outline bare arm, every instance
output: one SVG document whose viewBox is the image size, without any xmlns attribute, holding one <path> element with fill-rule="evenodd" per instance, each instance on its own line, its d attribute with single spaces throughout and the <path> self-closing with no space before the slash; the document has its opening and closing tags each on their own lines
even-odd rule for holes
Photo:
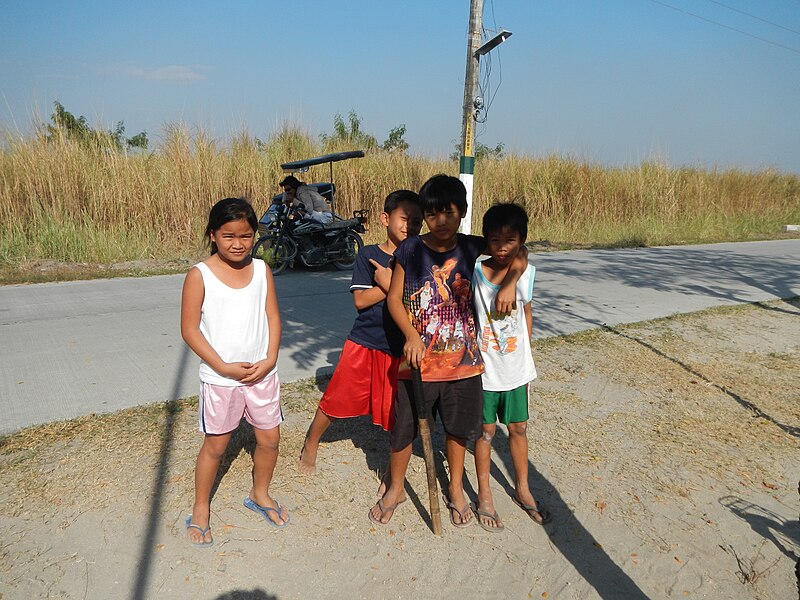
<svg viewBox="0 0 800 600">
<path fill-rule="evenodd" d="M 387 296 L 387 306 L 391 316 L 405 337 L 404 356 L 410 365 L 418 369 L 425 354 L 425 347 L 418 333 L 410 321 L 403 302 L 403 291 L 405 272 L 401 265 L 396 264 L 393 271 L 389 292 Z"/>
<path fill-rule="evenodd" d="M 529 340 L 532 336 L 532 317 L 531 302 L 525 304 L 523 308 L 525 316 Z"/>
<path fill-rule="evenodd" d="M 512 262 L 497 294 L 496 301 L 496 309 L 501 315 L 510 314 L 516 307 L 516 285 L 519 279 L 528 267 L 528 252 L 526 247 L 522 245 L 518 253 Z"/>
</svg>

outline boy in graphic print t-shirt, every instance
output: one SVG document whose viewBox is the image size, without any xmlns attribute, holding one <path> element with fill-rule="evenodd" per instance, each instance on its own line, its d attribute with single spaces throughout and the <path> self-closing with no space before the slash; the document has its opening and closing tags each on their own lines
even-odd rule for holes
<svg viewBox="0 0 800 600">
<path fill-rule="evenodd" d="M 463 527 L 472 523 L 472 514 L 464 495 L 462 483 L 466 443 L 480 435 L 482 420 L 482 390 L 480 377 L 483 367 L 477 348 L 476 330 L 469 287 L 476 259 L 485 248 L 484 238 L 457 233 L 466 209 L 466 189 L 457 178 L 437 174 L 429 180 L 419 190 L 423 213 L 429 232 L 421 236 L 410 237 L 395 250 L 396 262 L 387 299 L 389 312 L 405 337 L 404 360 L 398 369 L 398 394 L 395 406 L 396 420 L 391 435 L 390 486 L 369 514 L 370 519 L 379 524 L 388 524 L 396 507 L 405 500 L 404 483 L 417 421 L 410 388 L 410 368 L 420 368 L 423 381 L 426 417 L 432 420 L 434 411 L 440 415 L 446 435 L 446 451 L 450 474 L 448 490 L 444 497 L 453 525 Z M 527 252 L 523 247 L 498 296 L 497 307 L 501 313 L 510 312 L 514 302 L 516 281 L 527 265 Z"/>
</svg>

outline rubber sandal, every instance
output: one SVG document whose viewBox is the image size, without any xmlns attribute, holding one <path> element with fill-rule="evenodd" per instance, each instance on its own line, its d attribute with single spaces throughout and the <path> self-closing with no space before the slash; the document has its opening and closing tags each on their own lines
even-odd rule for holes
<svg viewBox="0 0 800 600">
<path fill-rule="evenodd" d="M 247 508 L 259 514 L 272 526 L 278 528 L 282 528 L 289 524 L 290 516 L 287 511 L 286 519 L 283 524 L 278 524 L 270 515 L 270 513 L 274 513 L 281 518 L 281 507 L 280 503 L 276 501 L 277 508 L 267 507 L 261 506 L 254 501 L 249 496 L 243 499 L 243 505 Z"/>
<path fill-rule="evenodd" d="M 404 498 L 397 502 L 396 504 L 389 506 L 384 505 L 383 498 L 378 500 L 377 505 L 381 512 L 381 516 L 385 515 L 387 511 L 392 511 L 392 515 L 390 516 L 388 521 L 384 523 L 374 517 L 371 508 L 368 514 L 368 518 L 374 523 L 381 526 L 386 525 L 389 523 L 397 507 L 401 504 L 407 500 L 407 498 Z"/>
<path fill-rule="evenodd" d="M 512 501 L 524 510 L 533 521 L 538 524 L 543 526 L 551 520 L 551 516 L 548 510 L 542 506 L 541 502 L 537 502 L 537 506 L 525 504 L 516 497 L 516 495 L 512 495 Z M 532 513 L 538 514 L 541 519 L 541 522 L 535 518 Z"/>
<path fill-rule="evenodd" d="M 185 530 L 188 532 L 189 529 L 194 529 L 198 530 L 201 534 L 202 538 L 204 539 L 206 534 L 210 532 L 211 529 L 210 525 L 204 529 L 198 525 L 192 523 L 192 515 L 190 514 L 186 517 L 185 524 Z M 214 542 L 213 538 L 209 541 L 194 542 L 187 535 L 187 538 L 192 545 L 196 547 L 208 547 L 213 546 Z"/>
<path fill-rule="evenodd" d="M 473 511 L 477 516 L 478 524 L 486 531 L 494 533 L 498 533 L 503 531 L 505 527 L 499 520 L 498 512 L 490 513 L 484 510 L 480 510 L 476 501 L 473 506 Z M 485 517 L 494 520 L 497 525 L 493 527 L 481 521 L 479 517 Z"/>
<path fill-rule="evenodd" d="M 472 525 L 473 519 L 465 520 L 466 515 L 473 513 L 468 503 L 463 511 L 459 510 L 454 503 L 449 500 L 447 496 L 443 494 L 442 499 L 449 511 L 451 523 L 458 528 L 464 528 Z M 459 515 L 461 522 L 457 523 L 452 512 L 454 511 Z"/>
</svg>

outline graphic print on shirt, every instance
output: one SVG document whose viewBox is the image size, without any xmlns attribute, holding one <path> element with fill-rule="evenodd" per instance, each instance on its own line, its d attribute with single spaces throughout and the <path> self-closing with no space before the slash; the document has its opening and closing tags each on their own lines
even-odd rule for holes
<svg viewBox="0 0 800 600">
<path fill-rule="evenodd" d="M 503 316 L 494 311 L 485 311 L 487 324 L 482 327 L 480 342 L 480 348 L 482 352 L 486 352 L 491 348 L 500 355 L 508 355 L 514 353 L 517 349 L 517 337 L 515 334 L 515 324 L 518 318 L 518 309 L 516 307 L 511 313 Z"/>
<path fill-rule="evenodd" d="M 480 374 L 483 370 L 481 357 L 477 350 L 477 337 L 471 302 L 472 289 L 470 281 L 460 272 L 453 272 L 459 267 L 457 258 L 448 258 L 441 264 L 433 264 L 421 279 L 411 282 L 407 281 L 404 290 L 404 303 L 409 319 L 419 333 L 426 348 L 422 369 L 424 380 L 441 381 L 462 379 Z M 409 372 L 409 366 L 404 361 L 398 374 L 401 378 Z"/>
</svg>

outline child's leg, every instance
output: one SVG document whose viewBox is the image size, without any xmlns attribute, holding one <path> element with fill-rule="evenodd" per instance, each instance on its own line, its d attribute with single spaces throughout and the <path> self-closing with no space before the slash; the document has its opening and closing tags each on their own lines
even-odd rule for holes
<svg viewBox="0 0 800 600">
<path fill-rule="evenodd" d="M 463 438 L 459 438 L 446 434 L 446 450 L 447 458 L 450 474 L 450 480 L 448 488 L 448 497 L 456 509 L 451 508 L 452 518 L 456 524 L 464 524 L 470 522 L 472 518 L 472 514 L 469 505 L 464 496 L 463 482 L 466 447 L 466 442 Z"/>
<path fill-rule="evenodd" d="M 232 432 L 220 435 L 206 434 L 197 458 L 195 473 L 195 499 L 192 514 L 192 523 L 204 529 L 209 526 L 210 512 L 210 494 L 223 456 L 231 437 Z M 210 542 L 212 537 L 210 531 L 203 536 L 197 529 L 192 528 L 188 530 L 188 536 L 193 543 Z"/>
<path fill-rule="evenodd" d="M 378 521 L 382 524 L 387 524 L 392 517 L 394 510 L 401 502 L 405 501 L 406 497 L 404 488 L 405 482 L 405 476 L 412 452 L 412 443 L 399 450 L 391 450 L 390 455 L 390 483 L 385 493 L 377 504 L 372 508 L 370 512 L 372 519 Z"/>
<path fill-rule="evenodd" d="M 262 507 L 278 508 L 278 504 L 269 494 L 269 488 L 277 459 L 280 437 L 280 428 L 277 426 L 273 428 L 265 430 L 254 428 L 256 442 L 256 446 L 253 457 L 254 462 L 253 473 L 253 484 L 249 498 Z M 276 515 L 272 517 L 277 525 L 282 525 L 288 518 L 288 513 L 285 508 L 280 507 L 280 516 Z"/>
<path fill-rule="evenodd" d="M 508 423 L 510 451 L 515 472 L 515 497 L 520 503 L 534 508 L 534 510 L 527 510 L 530 516 L 540 524 L 545 514 L 539 514 L 538 504 L 531 493 L 528 482 L 529 465 L 527 431 L 527 422 Z"/>
<path fill-rule="evenodd" d="M 301 451 L 299 466 L 300 473 L 304 475 L 313 475 L 317 473 L 316 463 L 317 453 L 321 437 L 330 425 L 333 420 L 318 407 L 312 421 L 306 434 L 304 445 Z"/>
<path fill-rule="evenodd" d="M 515 473 L 515 491 L 518 499 L 527 504 L 533 504 L 533 499 L 529 488 L 528 479 L 529 465 L 527 431 L 527 422 L 508 423 L 509 439 L 509 446 Z"/>
<path fill-rule="evenodd" d="M 490 477 L 491 457 L 491 443 L 496 431 L 496 424 L 488 425 L 484 423 L 481 437 L 476 440 L 474 456 L 478 483 L 478 499 L 477 506 L 480 512 L 490 515 L 496 514 L 493 502 L 493 497 L 489 481 Z M 499 528 L 501 524 L 500 519 L 480 513 L 478 517 L 483 524 L 492 528 Z"/>
</svg>

